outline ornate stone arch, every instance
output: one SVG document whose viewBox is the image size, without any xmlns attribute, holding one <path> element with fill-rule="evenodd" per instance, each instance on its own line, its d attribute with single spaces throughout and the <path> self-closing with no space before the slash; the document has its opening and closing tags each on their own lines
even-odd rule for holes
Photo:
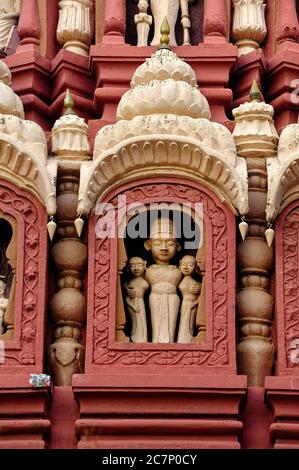
<svg viewBox="0 0 299 470">
<path fill-rule="evenodd" d="M 54 177 L 50 177 L 44 160 L 44 156 L 29 150 L 23 143 L 17 141 L 14 137 L 0 133 L 0 179 L 10 182 L 19 188 L 24 189 L 36 197 L 47 209 L 48 215 L 53 215 L 56 210 L 56 194 Z"/>
<path fill-rule="evenodd" d="M 81 186 L 79 196 L 78 213 L 87 214 L 93 211 L 98 200 L 102 198 L 113 189 L 128 182 L 156 176 L 167 176 L 171 175 L 180 178 L 184 178 L 198 182 L 212 190 L 224 202 L 229 206 L 234 213 L 246 214 L 248 207 L 247 184 L 247 173 L 245 160 L 237 158 L 237 165 L 233 166 L 221 152 L 210 148 L 196 139 L 188 136 L 167 136 L 159 135 L 135 137 L 126 140 L 101 154 L 94 162 L 85 164 L 81 179 Z"/>
</svg>

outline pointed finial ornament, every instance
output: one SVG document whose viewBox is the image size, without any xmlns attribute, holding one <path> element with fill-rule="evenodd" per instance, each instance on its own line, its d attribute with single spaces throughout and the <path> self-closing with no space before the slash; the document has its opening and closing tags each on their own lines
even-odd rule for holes
<svg viewBox="0 0 299 470">
<path fill-rule="evenodd" d="M 74 223 L 78 237 L 80 238 L 83 230 L 84 225 L 84 221 L 81 216 L 81 214 L 80 213 L 74 222 Z"/>
<path fill-rule="evenodd" d="M 243 242 L 244 242 L 248 232 L 248 225 L 246 221 L 244 215 L 241 219 L 241 223 L 239 225 L 239 229 Z"/>
<path fill-rule="evenodd" d="M 267 243 L 270 249 L 272 246 L 275 235 L 275 231 L 272 229 L 272 225 L 270 224 L 269 223 L 265 232 L 265 236 Z"/>
<path fill-rule="evenodd" d="M 163 21 L 161 25 L 160 31 L 161 35 L 160 41 L 160 45 L 159 49 L 168 49 L 170 50 L 169 44 L 170 40 L 169 36 L 170 34 L 170 26 L 167 17 L 165 16 Z"/>
<path fill-rule="evenodd" d="M 66 109 L 64 115 L 73 115 L 77 114 L 73 111 L 74 105 L 74 101 L 69 89 L 67 89 L 64 101 L 64 105 Z"/>
<path fill-rule="evenodd" d="M 257 83 L 256 80 L 254 80 L 251 87 L 249 95 L 250 97 L 250 101 L 256 101 L 260 102 L 264 100 L 263 99 L 261 92 Z"/>
<path fill-rule="evenodd" d="M 47 228 L 50 240 L 52 241 L 54 237 L 56 231 L 57 225 L 54 221 L 54 217 L 52 216 L 51 215 L 49 223 L 47 224 Z"/>
</svg>

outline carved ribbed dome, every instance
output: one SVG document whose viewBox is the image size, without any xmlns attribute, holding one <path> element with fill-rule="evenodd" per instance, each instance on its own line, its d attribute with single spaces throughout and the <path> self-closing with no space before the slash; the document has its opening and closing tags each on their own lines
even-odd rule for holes
<svg viewBox="0 0 299 470">
<path fill-rule="evenodd" d="M 176 55 L 172 50 L 166 49 L 160 49 L 148 59 L 140 66 L 136 70 L 133 76 L 131 83 L 132 88 L 137 85 L 149 83 L 153 80 L 161 80 L 172 79 L 178 81 L 183 81 L 189 83 L 192 87 L 197 87 L 197 82 L 195 73 L 191 67 L 183 60 Z"/>
<path fill-rule="evenodd" d="M 181 59 L 177 57 L 175 53 L 167 49 L 159 49 L 155 54 L 137 69 L 131 82 L 131 90 L 125 93 L 120 101 L 117 111 L 117 120 L 130 120 L 137 116 L 144 116 L 158 114 L 171 114 L 183 116 L 188 116 L 196 119 L 201 118 L 210 119 L 211 115 L 209 105 L 206 99 L 201 93 L 197 86 L 195 73 L 190 66 Z"/>
</svg>

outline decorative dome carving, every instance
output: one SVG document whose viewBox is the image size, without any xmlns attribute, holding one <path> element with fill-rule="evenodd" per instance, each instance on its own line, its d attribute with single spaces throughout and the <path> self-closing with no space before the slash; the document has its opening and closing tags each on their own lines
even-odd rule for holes
<svg viewBox="0 0 299 470">
<path fill-rule="evenodd" d="M 138 85 L 148 83 L 154 80 L 164 80 L 171 79 L 177 81 L 183 81 L 194 87 L 197 87 L 197 82 L 195 73 L 189 64 L 180 58 L 172 51 L 168 49 L 160 49 L 137 68 L 133 76 L 131 83 L 132 88 Z"/>
</svg>

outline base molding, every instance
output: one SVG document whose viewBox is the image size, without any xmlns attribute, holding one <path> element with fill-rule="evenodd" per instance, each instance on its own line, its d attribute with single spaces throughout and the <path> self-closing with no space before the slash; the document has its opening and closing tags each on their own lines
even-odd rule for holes
<svg viewBox="0 0 299 470">
<path fill-rule="evenodd" d="M 80 417 L 75 424 L 79 440 L 78 447 L 83 448 L 234 448 L 240 448 L 243 425 L 239 418 L 240 401 L 246 397 L 247 378 L 242 376 L 196 377 L 182 377 L 163 376 L 153 379 L 153 383 L 149 387 L 150 377 L 134 376 L 131 381 L 128 377 L 126 386 L 121 377 L 100 375 L 82 376 L 76 375 L 73 380 L 73 392 L 80 407 Z"/>
</svg>

